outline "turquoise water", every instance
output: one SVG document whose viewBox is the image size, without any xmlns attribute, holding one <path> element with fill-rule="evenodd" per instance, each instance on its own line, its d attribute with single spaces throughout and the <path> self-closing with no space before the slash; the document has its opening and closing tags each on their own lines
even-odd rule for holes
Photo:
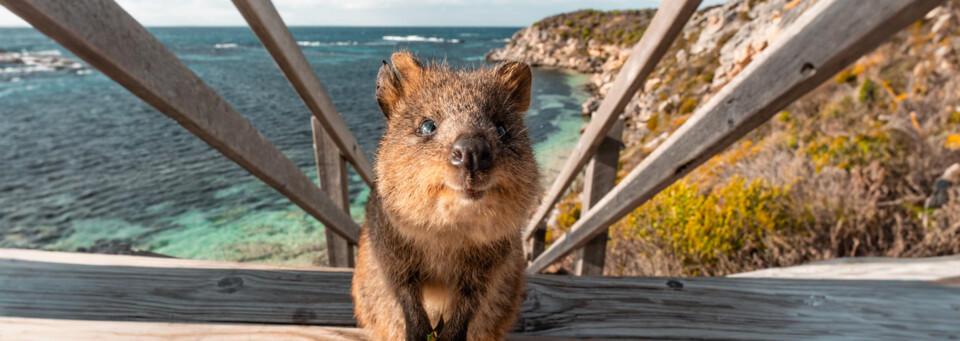
<svg viewBox="0 0 960 341">
<path fill-rule="evenodd" d="M 0 62 L 0 246 L 73 251 L 106 241 L 128 243 L 136 248 L 184 258 L 269 262 L 291 264 L 325 264 L 323 226 L 287 200 L 173 122 L 95 70 L 86 67 L 57 70 Z M 425 59 L 444 60 L 457 67 L 483 64 L 483 53 L 502 45 L 516 28 L 368 28 L 294 27 L 292 31 L 347 124 L 371 158 L 384 125 L 373 95 L 379 62 L 398 49 L 409 49 Z M 248 28 L 156 28 L 150 30 L 310 177 L 316 179 L 308 111 Z M 577 139 L 582 120 L 578 105 L 589 96 L 583 89 L 587 76 L 555 69 L 535 69 L 532 102 L 527 121 L 539 161 L 549 179 Z M 32 56 L 56 56 L 75 59 L 69 52 L 33 29 L 0 29 L 0 49 Z M 351 173 L 351 213 L 359 223 L 363 218 L 363 204 L 370 191 Z"/>
</svg>

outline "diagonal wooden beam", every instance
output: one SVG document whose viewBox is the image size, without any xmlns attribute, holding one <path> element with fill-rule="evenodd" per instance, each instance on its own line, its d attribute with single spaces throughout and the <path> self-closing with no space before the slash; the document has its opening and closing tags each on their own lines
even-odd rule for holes
<svg viewBox="0 0 960 341">
<path fill-rule="evenodd" d="M 540 205 L 525 228 L 523 235 L 524 240 L 531 237 L 539 224 L 547 215 L 579 172 L 590 159 L 599 147 L 625 107 L 666 52 L 701 2 L 700 0 L 671 0 L 663 1 L 641 39 L 632 49 L 629 57 L 617 75 L 611 89 L 600 105 L 558 176 L 542 199 Z"/>
<path fill-rule="evenodd" d="M 373 186 L 374 174 L 371 163 L 348 128 L 294 39 L 270 0 L 232 0 L 247 22 L 301 98 L 340 150 L 344 157 L 352 164 L 359 175 L 369 186 Z"/>
<path fill-rule="evenodd" d="M 1 4 L 167 116 L 255 176 L 275 189 L 325 225 L 353 242 L 358 240 L 360 227 L 303 173 L 300 169 L 139 23 L 114 2 L 109 0 L 68 1 L 48 0 L 0 0 Z"/>
<path fill-rule="evenodd" d="M 634 209 L 761 124 L 792 102 L 808 92 L 903 28 L 919 19 L 943 0 L 873 0 L 867 5 L 861 1 L 838 0 L 820 0 L 782 33 L 780 37 L 688 120 L 656 150 L 627 175 L 619 184 L 573 225 L 567 234 L 561 237 L 548 249 L 530 264 L 527 272 L 536 273 L 583 244 Z"/>
</svg>

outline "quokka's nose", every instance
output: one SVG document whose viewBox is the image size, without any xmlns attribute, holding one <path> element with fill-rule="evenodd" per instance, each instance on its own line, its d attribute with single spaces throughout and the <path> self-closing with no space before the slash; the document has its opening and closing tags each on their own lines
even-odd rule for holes
<svg viewBox="0 0 960 341">
<path fill-rule="evenodd" d="M 459 138 L 453 145 L 450 156 L 450 161 L 453 166 L 465 169 L 471 173 L 488 170 L 493 164 L 493 157 L 491 153 L 489 144 L 481 140 L 473 138 Z"/>
</svg>

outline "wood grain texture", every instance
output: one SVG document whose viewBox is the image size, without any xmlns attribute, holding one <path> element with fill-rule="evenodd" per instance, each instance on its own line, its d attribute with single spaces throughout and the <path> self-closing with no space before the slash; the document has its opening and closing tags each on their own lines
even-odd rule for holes
<svg viewBox="0 0 960 341">
<path fill-rule="evenodd" d="M 586 167 L 583 191 L 581 195 L 581 212 L 587 211 L 615 186 L 623 128 L 623 119 L 619 119 L 611 129 Z M 608 239 L 608 233 L 600 233 L 578 250 L 574 266 L 574 274 L 580 276 L 601 276 L 603 271 Z"/>
<path fill-rule="evenodd" d="M 194 261 L 179 262 L 174 259 L 155 260 L 132 256 L 109 260 L 102 258 L 119 256 L 84 257 L 92 262 L 69 260 L 75 253 L 57 253 L 38 257 L 37 251 L 26 253 L 8 250 L 0 254 L 0 316 L 121 321 L 146 321 L 220 323 L 255 323 L 345 326 L 354 326 L 352 298 L 348 295 L 352 271 L 329 271 L 323 268 L 311 270 L 282 268 L 276 269 L 261 269 L 244 266 L 218 267 L 193 267 Z M 36 261 L 39 259 L 64 258 L 65 262 Z M 140 266 L 141 262 L 154 266 Z"/>
<path fill-rule="evenodd" d="M 821 0 L 815 4 L 782 33 L 775 41 L 728 84 L 699 109 L 658 148 L 635 168 L 606 196 L 591 210 L 583 214 L 566 235 L 562 236 L 529 266 L 528 273 L 539 272 L 571 251 L 575 250 L 647 200 L 767 120 L 787 105 L 808 92 L 903 28 L 919 19 L 943 0 L 883 0 L 871 1 L 869 7 L 858 1 L 836 0 Z"/>
<path fill-rule="evenodd" d="M 583 277 L 535 275 L 527 280 L 527 294 L 513 340 L 535 340 L 541 337 L 594 338 L 741 340 L 947 340 L 960 334 L 960 288 L 915 281 L 761 279 L 749 278 L 689 278 Z M 318 268 L 294 268 L 218 262 L 0 249 L 0 318 L 21 318 L 214 324 L 231 323 L 354 326 L 349 288 L 352 272 Z M 937 272 L 936 266 L 950 266 L 934 259 L 926 271 Z M 0 320 L 0 332 L 6 331 L 5 325 Z"/>
<path fill-rule="evenodd" d="M 343 155 L 352 165 L 367 185 L 372 186 L 374 177 L 372 164 L 360 147 L 355 137 L 351 134 L 342 117 L 337 110 L 282 19 L 270 0 L 233 0 L 233 2 L 268 52 L 309 109 L 330 136 L 331 140 L 337 145 Z M 380 65 L 370 65 L 373 69 Z"/>
<path fill-rule="evenodd" d="M 528 240 L 533 234 L 536 227 L 550 212 L 576 176 L 600 146 L 606 135 L 628 103 L 680 33 L 701 2 L 700 0 L 672 0 L 662 2 L 654 17 L 638 43 L 633 47 L 628 58 L 617 75 L 611 89 L 603 100 L 559 174 L 542 199 L 539 206 L 524 231 L 523 238 Z"/>
<path fill-rule="evenodd" d="M 766 269 L 734 274 L 727 277 L 752 278 L 781 278 L 804 279 L 864 279 L 887 280 L 908 280 L 931 281 L 960 277 L 960 255 L 926 258 L 903 258 L 869 257 L 842 258 L 789 267 Z"/>
<path fill-rule="evenodd" d="M 171 118 L 212 147 L 285 196 L 309 214 L 350 240 L 357 241 L 360 228 L 352 219 L 335 205 L 301 170 L 151 34 L 113 1 L 107 0 L 73 1 L 33 0 L 0 0 L 1 4 L 164 114 Z"/>
<path fill-rule="evenodd" d="M 371 340 L 369 333 L 365 330 L 354 328 L 284 325 L 240 324 L 208 324 L 153 322 L 89 321 L 0 317 L 0 340 L 9 341 L 61 341 L 65 340 L 78 341 L 125 341 L 129 340 L 148 341 L 312 341 L 356 341 Z M 509 335 L 506 340 L 515 341 L 562 341 L 579 339 L 539 336 Z"/>
<path fill-rule="evenodd" d="M 537 275 L 527 282 L 528 297 L 522 308 L 519 333 L 523 335 L 543 335 L 567 337 L 647 339 L 654 340 L 955 340 L 960 332 L 960 289 L 913 281 L 809 280 L 727 278 L 677 278 L 582 277 Z"/>
<path fill-rule="evenodd" d="M 40 341 L 44 340 L 57 341 L 103 341 L 126 340 L 151 341 L 246 341 L 254 340 L 263 341 L 350 341 L 369 340 L 368 332 L 360 329 L 352 328 L 287 325 L 211 324 L 151 322 L 92 321 L 0 317 L 0 340 L 9 341 Z"/>
<path fill-rule="evenodd" d="M 317 169 L 319 187 L 328 194 L 336 205 L 343 209 L 345 213 L 350 214 L 350 207 L 346 163 L 338 147 L 324 129 L 316 117 L 311 117 L 310 121 L 313 134 L 313 144 Z M 353 245 L 330 229 L 326 229 L 325 233 L 327 248 L 327 259 L 330 267 L 354 267 L 354 258 Z"/>
</svg>

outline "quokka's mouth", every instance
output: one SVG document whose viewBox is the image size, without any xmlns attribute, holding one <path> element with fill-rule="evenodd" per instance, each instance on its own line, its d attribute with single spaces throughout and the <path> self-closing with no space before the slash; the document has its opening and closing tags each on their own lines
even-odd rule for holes
<svg viewBox="0 0 960 341">
<path fill-rule="evenodd" d="M 446 185 L 447 188 L 456 193 L 456 195 L 462 199 L 470 201 L 475 201 L 483 199 L 485 195 L 493 185 L 489 183 L 483 185 L 477 186 L 461 186 L 449 184 Z"/>
<path fill-rule="evenodd" d="M 496 177 L 491 174 L 486 175 L 482 177 L 478 177 L 470 176 L 464 177 L 459 174 L 453 176 L 449 176 L 454 174 L 450 174 L 444 183 L 447 188 L 456 193 L 458 197 L 467 201 L 475 201 L 483 199 L 486 193 L 497 184 Z"/>
<path fill-rule="evenodd" d="M 463 189 L 458 191 L 461 196 L 466 199 L 473 200 L 478 200 L 482 198 L 486 191 L 480 190 L 467 189 Z"/>
</svg>

